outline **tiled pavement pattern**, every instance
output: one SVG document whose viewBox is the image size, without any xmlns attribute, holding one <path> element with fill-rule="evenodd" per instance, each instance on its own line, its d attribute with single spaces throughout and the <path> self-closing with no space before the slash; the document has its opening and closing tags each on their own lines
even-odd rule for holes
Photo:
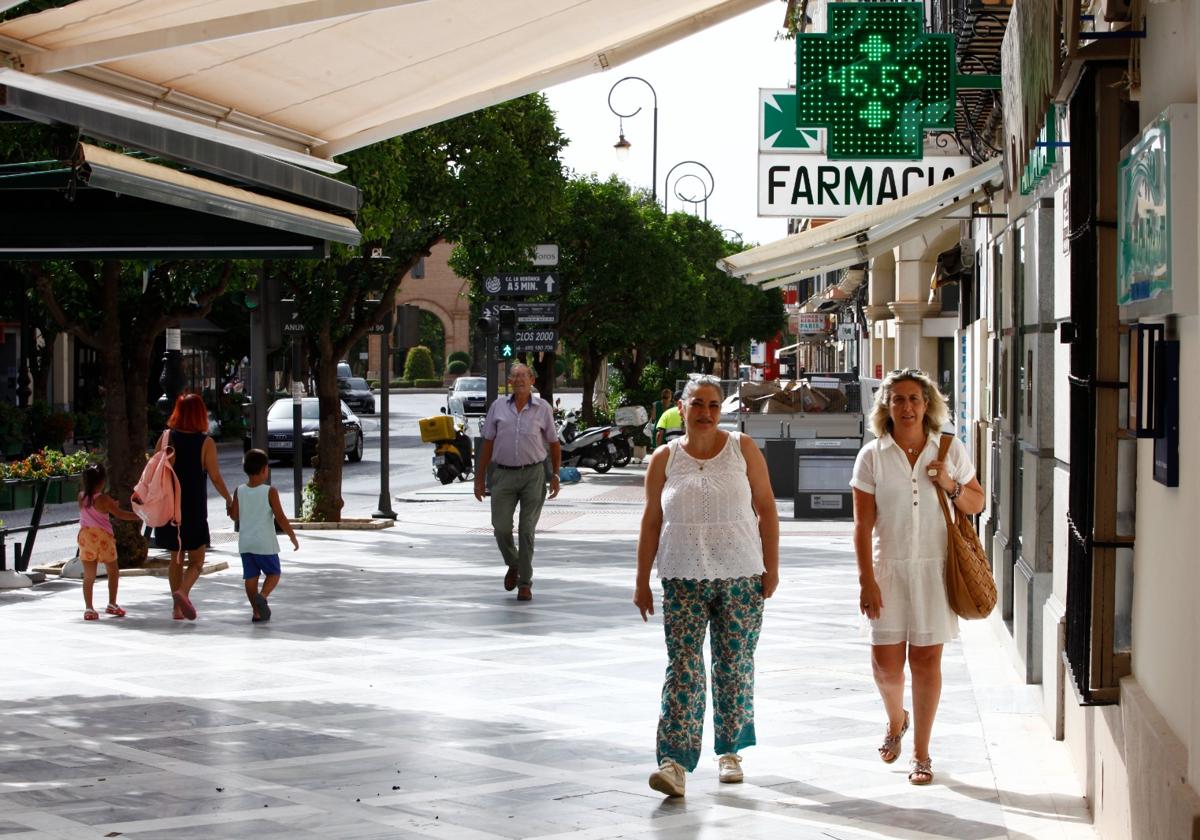
<svg viewBox="0 0 1200 840">
<path fill-rule="evenodd" d="M 638 478 L 614 473 L 565 490 L 562 501 L 547 503 L 546 532 L 539 537 L 533 603 L 521 604 L 501 588 L 502 566 L 486 528 L 487 512 L 459 486 L 398 502 L 399 526 L 384 532 L 306 532 L 298 554 L 287 553 L 270 624 L 251 624 L 234 556 L 231 570 L 202 578 L 194 593 L 199 621 L 173 622 L 163 580 L 130 577 L 121 586 L 128 618 L 83 623 L 78 583 L 63 581 L 0 596 L 0 839 L 121 837 L 142 840 L 321 838 L 674 838 L 1092 838 L 1062 753 L 1035 715 L 1032 690 L 1015 685 L 986 625 L 975 624 L 946 652 L 944 697 L 934 742 L 936 784 L 922 790 L 906 784 L 906 756 L 890 768 L 875 757 L 883 723 L 855 610 L 855 576 L 847 523 L 784 523 L 784 583 L 768 607 L 758 658 L 758 746 L 745 751 L 746 783 L 720 786 L 708 755 L 690 778 L 687 799 L 667 801 L 647 787 L 665 654 L 659 617 L 644 626 L 630 600 L 639 506 L 629 489 Z"/>
</svg>

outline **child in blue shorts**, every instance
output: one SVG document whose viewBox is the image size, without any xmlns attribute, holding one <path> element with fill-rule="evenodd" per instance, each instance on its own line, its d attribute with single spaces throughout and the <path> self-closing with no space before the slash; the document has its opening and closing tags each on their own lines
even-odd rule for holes
<svg viewBox="0 0 1200 840">
<path fill-rule="evenodd" d="M 283 511 L 277 490 L 268 484 L 269 466 L 267 454 L 260 449 L 250 449 L 244 457 L 242 466 L 249 480 L 236 489 L 231 507 L 230 516 L 239 526 L 239 550 L 242 561 L 245 590 L 253 611 L 252 622 L 268 621 L 272 615 L 267 599 L 278 583 L 280 575 L 279 547 L 275 529 L 276 522 L 289 537 L 295 550 L 299 549 L 298 540 L 290 523 Z M 260 574 L 266 576 L 260 593 L 258 585 Z"/>
</svg>

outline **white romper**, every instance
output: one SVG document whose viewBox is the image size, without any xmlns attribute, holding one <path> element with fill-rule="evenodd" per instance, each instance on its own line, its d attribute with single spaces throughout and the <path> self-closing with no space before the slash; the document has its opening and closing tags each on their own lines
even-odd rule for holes
<svg viewBox="0 0 1200 840">
<path fill-rule="evenodd" d="M 884 603 L 879 618 L 870 622 L 870 643 L 884 645 L 905 642 L 920 646 L 941 644 L 958 637 L 958 619 L 948 605 L 944 580 L 947 533 L 937 494 L 942 492 L 926 474 L 926 465 L 937 458 L 940 441 L 937 435 L 930 436 L 912 468 L 902 448 L 887 434 L 860 449 L 849 485 L 875 497 L 876 521 L 873 533 L 873 567 Z M 954 437 L 946 455 L 946 469 L 951 478 L 966 485 L 976 475 L 963 444 Z"/>
</svg>

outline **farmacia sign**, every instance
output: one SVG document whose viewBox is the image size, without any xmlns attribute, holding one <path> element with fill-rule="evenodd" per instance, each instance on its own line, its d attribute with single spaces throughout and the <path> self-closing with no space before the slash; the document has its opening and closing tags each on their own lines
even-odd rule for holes
<svg viewBox="0 0 1200 840">
<path fill-rule="evenodd" d="M 971 159 L 965 156 L 928 156 L 919 161 L 867 161 L 831 160 L 824 155 L 812 154 L 759 154 L 758 186 L 759 190 L 758 215 L 763 216 L 826 218 L 843 217 L 866 208 L 880 205 L 942 182 L 971 168 Z"/>
</svg>

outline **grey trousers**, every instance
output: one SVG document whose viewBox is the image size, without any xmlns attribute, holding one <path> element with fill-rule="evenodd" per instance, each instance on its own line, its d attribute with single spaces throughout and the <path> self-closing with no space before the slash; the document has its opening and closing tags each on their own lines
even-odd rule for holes
<svg viewBox="0 0 1200 840">
<path fill-rule="evenodd" d="M 535 531 L 547 492 L 544 466 L 540 462 L 518 470 L 498 469 L 491 471 L 491 518 L 495 537 L 506 566 L 517 566 L 518 586 L 530 585 L 532 580 Z M 518 524 L 518 544 L 514 544 L 512 531 L 514 514 L 519 503 L 520 509 Z"/>
</svg>

